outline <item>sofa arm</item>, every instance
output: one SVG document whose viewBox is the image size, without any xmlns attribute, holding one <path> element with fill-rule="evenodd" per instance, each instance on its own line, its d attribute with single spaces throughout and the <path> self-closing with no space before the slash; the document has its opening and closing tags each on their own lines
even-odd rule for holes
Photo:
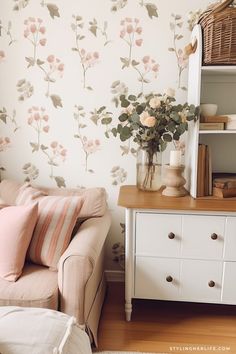
<svg viewBox="0 0 236 354">
<path fill-rule="evenodd" d="M 102 217 L 92 218 L 87 220 L 83 223 L 60 259 L 58 269 L 58 282 L 60 294 L 60 310 L 63 312 L 76 317 L 77 320 L 80 325 L 85 325 L 84 310 L 84 304 L 85 300 L 84 297 L 86 284 L 91 276 L 101 253 L 106 237 L 110 227 L 111 221 L 110 213 L 107 211 Z"/>
</svg>

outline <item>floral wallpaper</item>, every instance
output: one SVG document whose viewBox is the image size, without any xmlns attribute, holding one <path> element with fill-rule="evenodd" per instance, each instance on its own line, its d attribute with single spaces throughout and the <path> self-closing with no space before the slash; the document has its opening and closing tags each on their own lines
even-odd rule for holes
<svg viewBox="0 0 236 354">
<path fill-rule="evenodd" d="M 113 221 L 107 244 L 107 269 L 122 269 L 124 265 L 124 209 L 117 207 L 118 188 L 123 184 L 135 184 L 136 166 L 135 156 L 137 147 L 130 142 L 122 143 L 110 134 L 120 112 L 118 105 L 120 94 L 137 93 L 161 92 L 168 88 L 175 89 L 177 102 L 185 102 L 187 95 L 187 78 L 188 58 L 184 50 L 189 41 L 190 32 L 201 11 L 205 9 L 211 1 L 201 0 L 194 2 L 186 0 L 175 1 L 153 0 L 149 2 L 142 0 L 66 0 L 53 0 L 49 3 L 45 0 L 1 0 L 0 7 L 0 160 L 1 178 L 8 178 L 61 188 L 102 186 L 106 188 Z"/>
</svg>

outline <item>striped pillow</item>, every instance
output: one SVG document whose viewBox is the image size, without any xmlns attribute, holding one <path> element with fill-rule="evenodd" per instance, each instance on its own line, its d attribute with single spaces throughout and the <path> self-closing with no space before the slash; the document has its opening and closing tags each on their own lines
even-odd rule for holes
<svg viewBox="0 0 236 354">
<path fill-rule="evenodd" d="M 38 219 L 28 251 L 28 259 L 35 263 L 51 267 L 56 269 L 60 257 L 67 247 L 70 241 L 72 232 L 83 203 L 83 197 L 63 196 L 48 196 L 43 192 L 32 187 L 28 184 L 24 184 L 20 189 L 16 201 L 16 205 L 27 205 L 33 203 L 38 202 Z"/>
</svg>

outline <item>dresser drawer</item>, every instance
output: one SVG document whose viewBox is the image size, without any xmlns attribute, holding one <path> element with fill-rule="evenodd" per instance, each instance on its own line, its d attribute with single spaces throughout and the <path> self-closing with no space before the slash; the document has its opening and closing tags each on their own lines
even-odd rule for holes
<svg viewBox="0 0 236 354">
<path fill-rule="evenodd" d="M 136 248 L 135 250 L 137 255 L 162 256 L 172 257 L 177 257 L 180 255 L 181 233 L 181 216 L 179 215 L 162 214 L 148 213 L 136 213 Z"/>
<path fill-rule="evenodd" d="M 224 259 L 228 261 L 236 261 L 236 217 L 227 217 L 226 219 L 225 238 L 225 246 Z"/>
<path fill-rule="evenodd" d="M 182 216 L 182 237 L 181 254 L 183 258 L 189 258 L 210 259 L 221 260 L 223 256 L 224 242 L 224 231 L 226 218 L 219 216 L 187 215 Z"/>
<path fill-rule="evenodd" d="M 167 300 L 176 300 L 179 296 L 179 283 L 180 261 L 177 259 L 160 258 L 146 257 L 136 257 L 135 276 L 135 298 L 141 298 Z"/>
<path fill-rule="evenodd" d="M 222 277 L 223 269 L 223 262 L 212 261 L 198 260 L 182 260 L 181 263 L 180 277 L 181 285 L 181 299 L 185 301 L 208 302 L 215 302 L 220 303 L 221 301 Z"/>
<path fill-rule="evenodd" d="M 236 274 L 236 262 L 225 262 L 224 265 L 223 285 L 222 298 L 222 302 L 226 304 L 236 304 L 236 288 L 235 284 Z"/>
</svg>

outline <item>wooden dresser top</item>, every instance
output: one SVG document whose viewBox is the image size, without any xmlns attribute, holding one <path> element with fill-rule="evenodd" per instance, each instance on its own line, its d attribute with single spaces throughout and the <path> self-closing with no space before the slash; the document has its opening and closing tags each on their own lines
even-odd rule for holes
<svg viewBox="0 0 236 354">
<path fill-rule="evenodd" d="M 213 198 L 195 199 L 188 195 L 184 197 L 177 197 L 179 198 L 172 197 L 162 196 L 161 192 L 146 192 L 139 190 L 136 186 L 130 185 L 124 185 L 126 186 L 121 186 L 119 194 L 118 205 L 126 208 L 137 209 L 149 209 L 172 210 L 178 210 L 199 211 L 232 212 L 236 212 L 236 199 L 234 198 L 221 199 L 217 198 Z"/>
</svg>

